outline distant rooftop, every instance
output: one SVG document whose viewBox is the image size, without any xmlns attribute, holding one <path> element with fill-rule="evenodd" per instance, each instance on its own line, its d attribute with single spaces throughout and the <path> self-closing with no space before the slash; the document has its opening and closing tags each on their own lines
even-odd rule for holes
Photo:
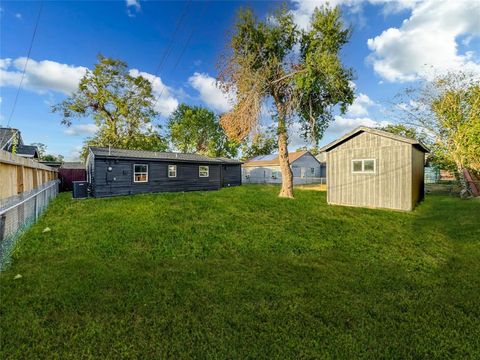
<svg viewBox="0 0 480 360">
<path fill-rule="evenodd" d="M 0 149 L 5 150 L 7 150 L 3 148 L 8 144 L 10 143 L 12 138 L 15 133 L 19 133 L 19 129 L 12 128 L 0 127 Z M 21 135 L 20 137 L 20 143 L 21 141 Z"/>
<path fill-rule="evenodd" d="M 278 166 L 280 165 L 279 161 L 278 154 L 271 154 L 265 155 L 258 156 L 244 163 L 244 167 L 268 166 Z M 302 156 L 309 152 L 307 151 L 300 151 L 296 152 L 291 152 L 288 154 L 290 163 L 292 163 Z"/>
</svg>

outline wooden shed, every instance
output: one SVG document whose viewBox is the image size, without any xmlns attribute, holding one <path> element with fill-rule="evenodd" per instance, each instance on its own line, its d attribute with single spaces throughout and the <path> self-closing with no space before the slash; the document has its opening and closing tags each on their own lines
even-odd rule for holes
<svg viewBox="0 0 480 360">
<path fill-rule="evenodd" d="M 379 130 L 363 127 L 359 127 L 337 140 L 325 146 L 320 150 L 326 152 L 327 172 L 327 200 L 329 204 L 377 208 L 383 208 L 408 211 L 413 209 L 418 201 L 422 200 L 424 196 L 424 170 L 425 154 L 429 151 L 421 142 Z"/>
<path fill-rule="evenodd" d="M 236 160 L 223 158 L 214 158 L 196 154 L 188 154 L 169 152 L 160 152 L 90 147 L 86 165 L 87 171 L 87 180 L 91 195 L 95 197 L 101 197 L 142 193 L 205 190 L 217 190 L 223 187 L 241 185 L 241 162 Z"/>
</svg>

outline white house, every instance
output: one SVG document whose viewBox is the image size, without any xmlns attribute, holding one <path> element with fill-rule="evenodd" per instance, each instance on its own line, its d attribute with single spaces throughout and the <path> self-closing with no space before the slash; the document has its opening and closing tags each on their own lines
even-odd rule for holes
<svg viewBox="0 0 480 360">
<path fill-rule="evenodd" d="M 281 183 L 282 178 L 278 154 L 266 155 L 258 156 L 246 162 L 242 166 L 242 183 Z M 294 184 L 316 183 L 325 182 L 326 168 L 324 163 L 322 163 L 308 151 L 289 152 L 289 159 L 294 178 Z"/>
</svg>

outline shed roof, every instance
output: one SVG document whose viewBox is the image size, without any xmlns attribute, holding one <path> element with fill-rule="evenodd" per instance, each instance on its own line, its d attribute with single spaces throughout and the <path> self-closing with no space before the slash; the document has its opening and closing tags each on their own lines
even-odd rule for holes
<svg viewBox="0 0 480 360">
<path fill-rule="evenodd" d="M 279 158 L 279 154 L 273 154 L 271 155 L 259 156 L 252 159 L 248 161 L 243 164 L 244 167 L 248 167 L 269 166 L 280 166 Z M 298 152 L 291 152 L 288 154 L 289 160 L 291 164 L 301 157 L 310 151 L 300 151 Z"/>
<path fill-rule="evenodd" d="M 320 149 L 321 152 L 325 151 L 329 151 L 347 141 L 363 132 L 367 132 L 373 134 L 406 143 L 410 144 L 425 152 L 429 152 L 429 149 L 421 142 L 417 140 L 401 136 L 385 131 L 362 126 L 356 128 L 342 137 L 326 145 Z"/>
<path fill-rule="evenodd" d="M 168 160 L 188 162 L 219 163 L 217 164 L 240 164 L 243 163 L 237 160 L 220 157 L 221 158 L 215 158 L 197 154 L 193 154 L 170 152 L 162 152 L 138 150 L 134 150 L 94 147 L 90 147 L 90 151 L 96 156 L 102 157 L 117 158 L 147 159 L 162 160 Z"/>
</svg>

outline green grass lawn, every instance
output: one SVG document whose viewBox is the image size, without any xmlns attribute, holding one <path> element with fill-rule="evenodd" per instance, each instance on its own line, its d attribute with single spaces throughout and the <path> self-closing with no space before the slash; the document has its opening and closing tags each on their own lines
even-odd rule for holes
<svg viewBox="0 0 480 360">
<path fill-rule="evenodd" d="M 59 196 L 35 225 L 19 239 L 11 266 L 0 274 L 0 293 L 1 358 L 86 358 L 99 359 L 139 358 L 399 358 L 480 358 L 480 201 L 464 201 L 449 195 L 431 195 L 411 213 L 330 206 L 326 205 L 326 192 L 297 190 L 295 201 L 277 198 L 278 187 L 250 185 L 213 192 L 155 194 L 104 199 L 72 200 L 69 194 Z M 47 226 L 52 231 L 42 233 Z"/>
</svg>

